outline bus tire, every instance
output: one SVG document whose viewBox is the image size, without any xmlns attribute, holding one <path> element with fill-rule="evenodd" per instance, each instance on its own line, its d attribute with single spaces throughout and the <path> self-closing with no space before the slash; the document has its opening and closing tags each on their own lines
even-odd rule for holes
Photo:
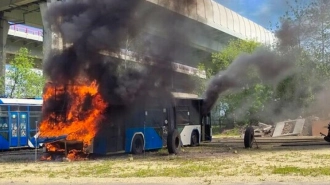
<svg viewBox="0 0 330 185">
<path fill-rule="evenodd" d="M 195 146 L 199 145 L 199 135 L 197 130 L 193 130 L 191 136 L 191 146 Z"/>
<path fill-rule="evenodd" d="M 137 154 L 135 155 L 141 154 L 143 153 L 144 147 L 144 140 L 141 134 L 137 134 L 139 135 L 135 135 L 132 142 L 132 146 L 131 150 L 132 154 Z"/>
<path fill-rule="evenodd" d="M 245 132 L 244 139 L 244 144 L 245 148 L 252 148 L 253 143 L 254 139 L 254 131 L 253 127 L 248 127 Z"/>
<path fill-rule="evenodd" d="M 174 130 L 168 134 L 167 141 L 167 146 L 169 154 L 178 154 L 180 152 L 181 146 L 181 140 L 179 132 L 176 129 Z"/>
</svg>

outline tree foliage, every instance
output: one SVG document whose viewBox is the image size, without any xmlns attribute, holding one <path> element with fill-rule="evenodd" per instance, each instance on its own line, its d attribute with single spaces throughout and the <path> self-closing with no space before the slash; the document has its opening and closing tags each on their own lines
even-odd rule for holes
<svg viewBox="0 0 330 185">
<path fill-rule="evenodd" d="M 9 62 L 10 66 L 6 74 L 6 93 L 9 98 L 22 98 L 41 97 L 43 89 L 44 81 L 43 75 L 39 73 L 34 68 L 34 58 L 30 56 L 30 54 L 27 48 L 21 48 L 11 61 Z"/>
<path fill-rule="evenodd" d="M 327 89 L 326 83 L 330 78 L 330 48 L 330 12 L 328 11 L 330 7 L 330 1 L 320 0 L 316 0 L 312 1 L 308 4 L 304 4 L 302 0 L 297 0 L 292 4 L 288 3 L 290 8 L 288 12 L 280 18 L 280 24 L 288 23 L 292 30 L 294 42 L 287 42 L 287 47 L 296 48 L 300 51 L 297 58 L 297 72 L 281 83 L 277 89 L 276 95 L 280 100 L 282 107 L 289 103 L 291 107 L 298 107 L 299 112 L 297 114 L 305 115 L 306 116 L 310 114 L 318 115 L 319 110 L 316 108 L 311 109 L 310 106 L 317 98 L 319 92 Z"/>
<path fill-rule="evenodd" d="M 217 107 L 214 112 L 214 119 L 219 120 L 224 119 L 229 120 L 238 124 L 243 124 L 248 122 L 257 117 L 257 113 L 263 109 L 265 102 L 269 100 L 271 92 L 271 88 L 264 85 L 261 82 L 257 77 L 256 72 L 253 70 L 246 69 L 249 70 L 248 74 L 248 78 L 253 78 L 256 83 L 252 86 L 247 84 L 239 91 L 234 92 L 230 92 L 221 97 L 217 103 Z M 262 45 L 254 41 L 236 40 L 231 40 L 226 48 L 219 52 L 212 54 L 211 59 L 211 63 L 207 66 L 203 64 L 200 65 L 200 68 L 206 70 L 209 78 L 216 74 L 220 71 L 226 70 L 231 63 L 241 54 L 246 53 L 252 53 L 258 47 Z M 221 117 L 218 109 L 222 109 L 221 112 L 225 113 L 225 117 Z"/>
</svg>

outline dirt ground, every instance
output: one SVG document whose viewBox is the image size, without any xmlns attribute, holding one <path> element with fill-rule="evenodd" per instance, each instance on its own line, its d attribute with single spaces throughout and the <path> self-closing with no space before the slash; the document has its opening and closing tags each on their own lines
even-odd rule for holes
<svg viewBox="0 0 330 185">
<path fill-rule="evenodd" d="M 165 149 L 160 151 L 147 153 L 140 156 L 134 156 L 126 154 L 105 156 L 84 161 L 64 162 L 48 162 L 34 161 L 34 156 L 33 151 L 26 155 L 11 155 L 8 153 L 0 153 L 0 184 L 15 184 L 19 183 L 28 184 L 47 184 L 51 183 L 66 184 L 73 184 L 124 183 L 159 183 L 164 184 L 168 183 L 177 184 L 208 184 L 252 182 L 326 182 L 330 180 L 330 154 L 329 145 L 322 145 L 281 147 L 272 145 L 266 143 L 260 144 L 259 149 L 244 149 L 242 143 L 231 144 L 221 143 L 213 143 L 209 144 L 203 144 L 198 147 L 185 147 L 179 155 L 168 155 Z"/>
</svg>

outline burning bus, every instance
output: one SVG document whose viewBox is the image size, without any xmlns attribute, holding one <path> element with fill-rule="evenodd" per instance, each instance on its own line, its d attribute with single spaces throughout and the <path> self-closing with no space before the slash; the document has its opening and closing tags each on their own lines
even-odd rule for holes
<svg viewBox="0 0 330 185">
<path fill-rule="evenodd" d="M 115 0 L 87 1 L 73 0 L 53 4 L 46 12 L 45 18 L 53 33 L 59 36 L 57 44 L 60 46 L 52 48 L 46 57 L 43 66 L 44 74 L 50 82 L 45 87 L 38 143 L 44 143 L 46 153 L 63 154 L 69 157 L 92 154 L 104 154 L 122 151 L 135 154 L 167 147 L 170 153 L 178 153 L 183 145 L 197 145 L 203 141 L 209 141 L 212 137 L 210 115 L 205 111 L 204 100 L 196 97 L 178 95 L 171 92 L 191 92 L 195 83 L 190 77 L 182 78 L 179 71 L 175 71 L 173 64 L 182 61 L 189 61 L 195 54 L 195 49 L 190 49 L 190 39 L 186 33 L 189 25 L 179 12 L 186 11 L 186 7 L 191 7 L 195 5 L 194 1 L 170 1 L 177 11 L 168 11 L 149 1 L 141 0 Z M 148 31 L 156 26 L 162 31 L 160 35 Z"/>
<path fill-rule="evenodd" d="M 44 95 L 43 116 L 40 128 L 40 134 L 38 142 L 44 144 L 46 156 L 46 159 L 51 159 L 55 156 L 65 156 L 73 160 L 78 157 L 85 156 L 91 154 L 105 155 L 111 153 L 123 152 L 135 154 L 140 154 L 145 151 L 156 150 L 167 147 L 169 153 L 178 154 L 181 146 L 195 146 L 204 141 L 211 141 L 212 137 L 210 113 L 204 115 L 202 110 L 203 100 L 189 94 L 181 93 L 172 93 L 173 101 L 169 101 L 156 96 L 141 100 L 129 106 L 112 104 L 108 105 L 97 91 L 97 84 L 93 82 L 88 85 L 75 85 L 59 86 L 51 83 L 47 85 Z"/>
</svg>

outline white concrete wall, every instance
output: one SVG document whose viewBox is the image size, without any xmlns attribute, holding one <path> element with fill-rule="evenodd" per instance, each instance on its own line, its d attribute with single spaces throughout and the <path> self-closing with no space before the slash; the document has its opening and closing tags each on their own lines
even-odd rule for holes
<svg viewBox="0 0 330 185">
<path fill-rule="evenodd" d="M 42 42 L 43 40 L 42 31 L 35 31 L 28 28 L 24 28 L 23 26 L 10 26 L 8 33 L 8 35 L 12 35 L 13 36 L 22 38 L 37 41 Z"/>
<path fill-rule="evenodd" d="M 15 54 L 16 54 L 21 47 L 26 47 L 31 53 L 31 55 L 37 58 L 42 59 L 43 57 L 42 45 L 43 39 L 43 34 L 41 30 L 36 29 L 32 29 L 19 25 L 11 25 L 9 29 L 8 34 L 9 38 L 7 38 L 6 49 L 6 53 Z M 10 38 L 10 36 L 16 38 L 12 41 Z M 26 44 L 22 43 L 23 40 Z"/>
<path fill-rule="evenodd" d="M 261 43 L 267 44 L 271 44 L 275 42 L 275 37 L 273 33 L 252 21 L 227 8 L 222 5 L 217 3 L 213 0 L 196 0 L 196 3 L 189 7 L 184 8 L 184 12 L 177 12 L 190 18 L 203 23 L 209 26 L 236 37 L 241 39 L 248 40 L 254 40 Z M 169 9 L 173 11 L 176 11 L 172 5 L 168 3 L 163 3 L 168 0 L 146 0 L 159 5 Z"/>
</svg>

